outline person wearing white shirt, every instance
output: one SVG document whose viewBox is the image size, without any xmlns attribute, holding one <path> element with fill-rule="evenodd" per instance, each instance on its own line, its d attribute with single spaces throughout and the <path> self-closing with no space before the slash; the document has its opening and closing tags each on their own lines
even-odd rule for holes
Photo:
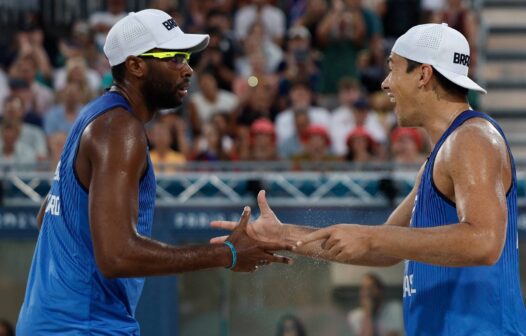
<svg viewBox="0 0 526 336">
<path fill-rule="evenodd" d="M 335 155 L 342 156 L 347 155 L 347 146 L 346 142 L 347 136 L 354 128 L 361 126 L 366 130 L 376 142 L 382 144 L 386 142 L 387 136 L 384 128 L 377 113 L 369 109 L 369 106 L 367 102 L 363 97 L 353 103 L 352 107 L 345 105 L 341 105 L 332 112 L 330 124 L 330 129 L 332 144 L 332 149 Z"/>
<path fill-rule="evenodd" d="M 235 33 L 238 39 L 243 40 L 247 37 L 247 33 L 249 29 L 258 19 L 262 21 L 269 38 L 279 45 L 283 45 L 283 39 L 286 27 L 286 20 L 285 15 L 282 10 L 267 3 L 267 0 L 252 0 L 252 4 L 242 7 L 236 14 L 234 20 L 234 27 Z"/>
<path fill-rule="evenodd" d="M 230 115 L 237 106 L 239 101 L 236 95 L 228 91 L 219 89 L 215 77 L 210 73 L 205 72 L 199 75 L 199 85 L 200 91 L 195 93 L 190 96 L 189 108 L 191 125 L 194 132 L 199 133 L 201 130 L 202 125 L 210 122 L 214 114 L 223 113 Z"/>
<path fill-rule="evenodd" d="M 276 118 L 276 131 L 278 143 L 278 147 L 290 141 L 290 137 L 298 137 L 295 120 L 295 113 L 307 112 L 310 124 L 314 124 L 328 128 L 330 125 L 330 112 L 324 108 L 311 105 L 312 99 L 312 92 L 307 83 L 300 81 L 292 84 L 290 95 L 292 105 L 290 108 L 280 112 Z"/>
</svg>

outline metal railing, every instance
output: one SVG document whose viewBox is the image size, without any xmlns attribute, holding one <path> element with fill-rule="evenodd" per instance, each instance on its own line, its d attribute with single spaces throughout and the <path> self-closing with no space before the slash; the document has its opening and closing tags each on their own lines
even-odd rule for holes
<svg viewBox="0 0 526 336">
<path fill-rule="evenodd" d="M 410 192 L 417 174 L 417 167 L 406 167 L 390 164 L 378 164 L 362 166 L 342 163 L 336 164 L 310 164 L 309 171 L 289 171 L 290 162 L 269 162 L 265 163 L 243 162 L 228 162 L 200 163 L 194 162 L 184 166 L 170 167 L 177 171 L 173 173 L 157 173 L 157 206 L 200 206 L 207 204 L 216 206 L 251 203 L 259 190 L 263 189 L 267 190 L 269 200 L 283 206 L 389 206 L 397 203 Z M 7 206 L 32 206 L 40 204 L 50 188 L 53 176 L 52 172 L 24 167 L 13 168 L 12 166 L 0 165 L 0 179 L 2 183 L 2 205 Z M 526 182 L 526 175 L 522 170 L 518 173 L 519 187 L 519 203 L 526 204 L 525 186 Z"/>
</svg>

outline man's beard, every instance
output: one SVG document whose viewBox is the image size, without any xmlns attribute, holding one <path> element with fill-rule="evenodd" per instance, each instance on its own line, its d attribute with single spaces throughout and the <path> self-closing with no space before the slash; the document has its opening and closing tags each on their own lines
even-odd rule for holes
<svg viewBox="0 0 526 336">
<path fill-rule="evenodd" d="M 162 109 L 169 109 L 178 107 L 183 103 L 177 93 L 177 86 L 181 85 L 185 82 L 174 85 L 171 81 L 166 79 L 166 75 L 157 73 L 154 67 L 150 67 L 150 70 L 147 75 L 142 89 L 145 102 L 149 110 L 156 111 Z"/>
</svg>

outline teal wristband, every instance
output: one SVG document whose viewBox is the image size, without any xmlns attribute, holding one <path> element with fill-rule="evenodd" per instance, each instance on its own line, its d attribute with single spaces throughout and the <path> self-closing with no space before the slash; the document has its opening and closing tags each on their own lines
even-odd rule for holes
<svg viewBox="0 0 526 336">
<path fill-rule="evenodd" d="M 224 244 L 228 246 L 230 248 L 232 255 L 232 261 L 230 266 L 226 268 L 230 269 L 234 269 L 237 263 L 237 252 L 233 244 L 229 241 L 225 241 Z"/>
</svg>

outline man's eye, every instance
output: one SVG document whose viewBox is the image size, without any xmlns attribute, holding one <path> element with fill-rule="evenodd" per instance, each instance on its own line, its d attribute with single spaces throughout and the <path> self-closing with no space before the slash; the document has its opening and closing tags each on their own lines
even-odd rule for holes
<svg viewBox="0 0 526 336">
<path fill-rule="evenodd" d="M 186 63 L 186 59 L 184 55 L 180 54 L 174 56 L 173 61 L 179 64 L 181 64 Z"/>
</svg>

